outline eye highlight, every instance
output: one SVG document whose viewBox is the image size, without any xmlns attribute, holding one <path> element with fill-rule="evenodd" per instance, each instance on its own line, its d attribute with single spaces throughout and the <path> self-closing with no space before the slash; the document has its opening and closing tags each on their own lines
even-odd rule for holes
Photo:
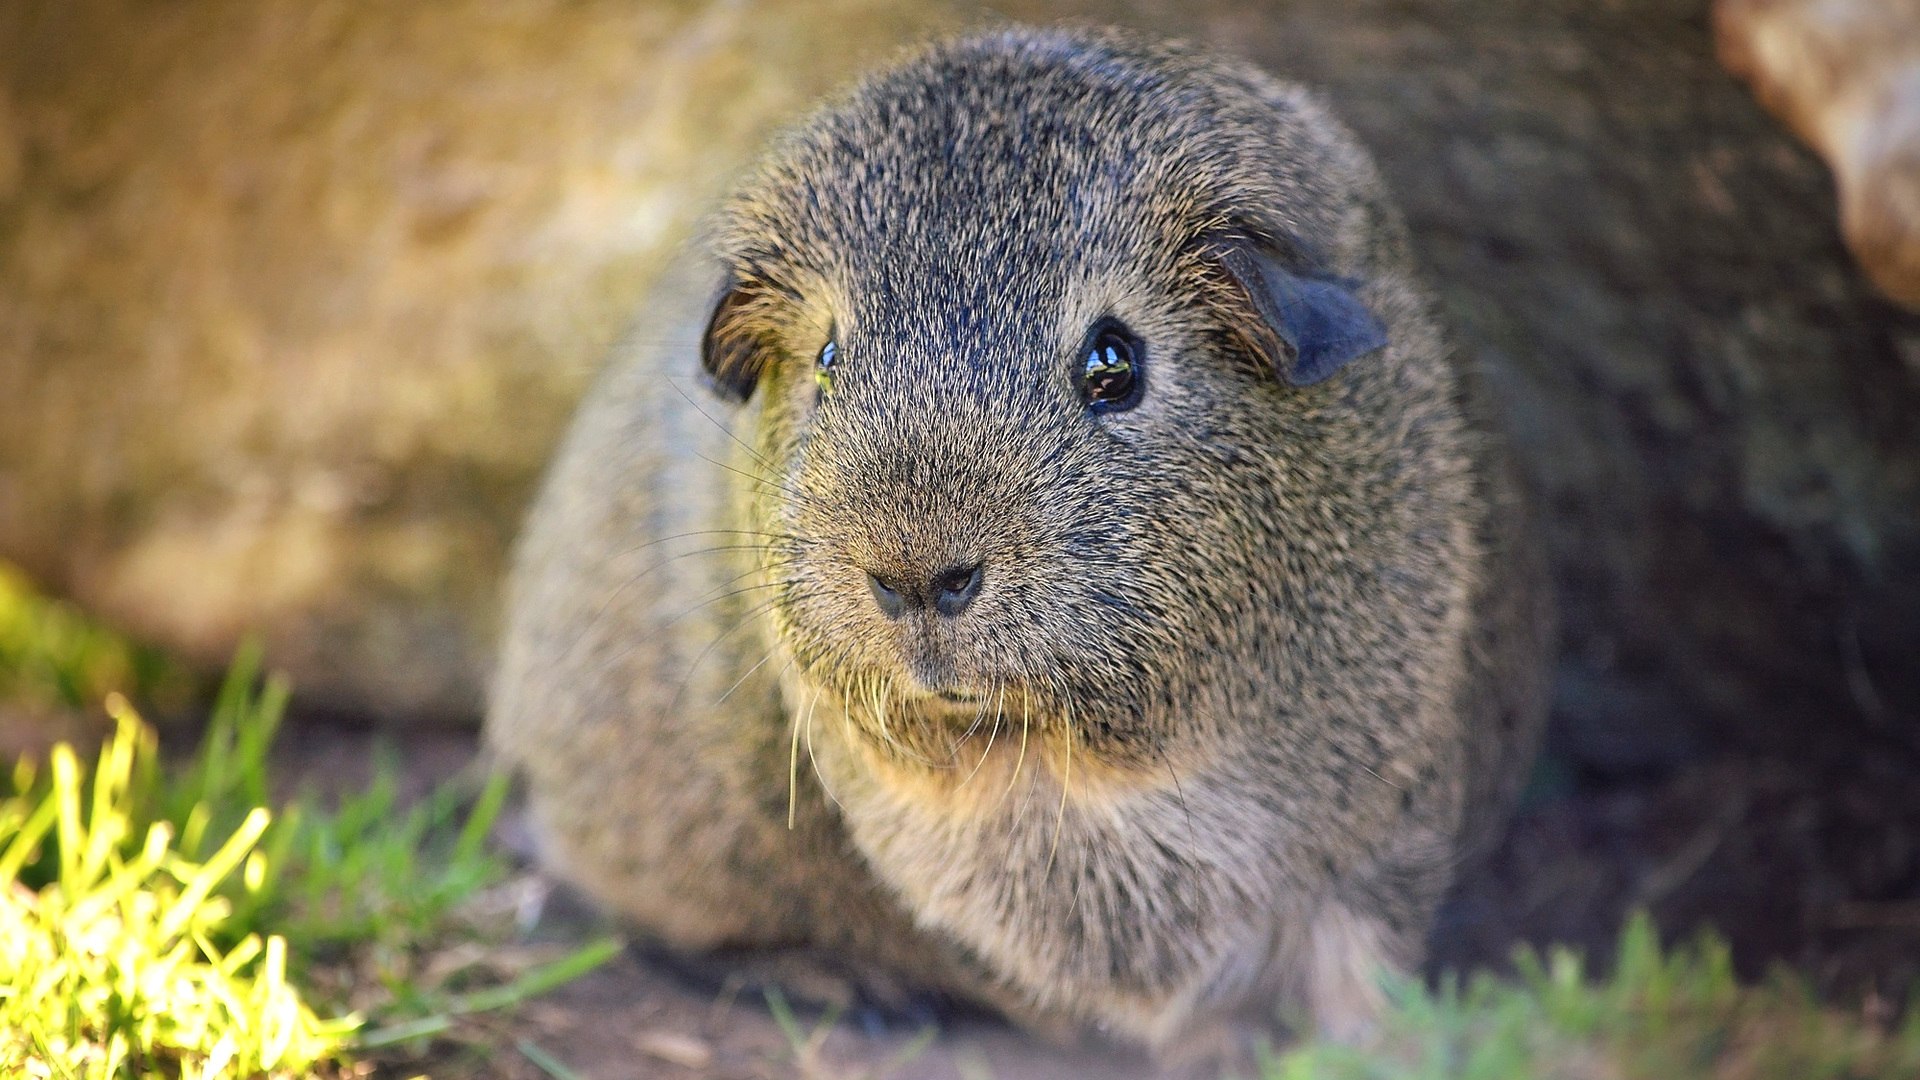
<svg viewBox="0 0 1920 1080">
<path fill-rule="evenodd" d="M 838 361 L 838 349 L 835 340 L 829 339 L 822 348 L 816 360 L 815 381 L 819 393 L 822 397 L 831 391 L 833 383 L 835 367 Z"/>
<path fill-rule="evenodd" d="M 1142 388 L 1140 365 L 1141 343 L 1120 323 L 1109 321 L 1096 326 L 1083 352 L 1077 374 L 1083 400 L 1096 413 L 1123 411 L 1138 403 Z"/>
</svg>

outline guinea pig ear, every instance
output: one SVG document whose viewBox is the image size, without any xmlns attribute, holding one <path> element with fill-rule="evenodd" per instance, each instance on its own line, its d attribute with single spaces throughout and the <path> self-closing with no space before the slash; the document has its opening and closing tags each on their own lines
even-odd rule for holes
<svg viewBox="0 0 1920 1080">
<path fill-rule="evenodd" d="M 766 361 L 767 351 L 764 293 L 761 289 L 729 276 L 720 287 L 701 341 L 702 364 L 709 385 L 718 396 L 737 403 L 746 401 L 752 394 Z"/>
<path fill-rule="evenodd" d="M 1354 360 L 1383 349 L 1389 342 L 1385 328 L 1342 279 L 1299 272 L 1287 267 L 1276 254 L 1257 244 L 1232 244 L 1222 253 L 1223 266 L 1248 297 L 1260 324 L 1249 328 L 1248 337 L 1285 383 L 1300 387 L 1323 381 Z"/>
</svg>

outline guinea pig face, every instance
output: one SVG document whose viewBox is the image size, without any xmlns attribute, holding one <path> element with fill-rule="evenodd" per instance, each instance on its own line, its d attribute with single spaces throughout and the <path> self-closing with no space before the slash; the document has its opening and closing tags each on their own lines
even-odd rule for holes
<svg viewBox="0 0 1920 1080">
<path fill-rule="evenodd" d="M 798 287 L 779 323 L 781 347 L 758 379 L 761 415 L 752 469 L 762 470 L 754 526 L 766 534 L 774 625 L 796 668 L 876 732 L 909 754 L 937 758 L 945 741 L 1013 716 L 1044 724 L 1073 710 L 1086 723 L 1102 718 L 1113 741 L 1148 737 L 1149 713 L 1135 698 L 1160 691 L 1178 632 L 1170 612 L 1204 603 L 1195 582 L 1207 576 L 1202 520 L 1167 437 L 1182 421 L 1181 399 L 1194 396 L 1174 365 L 1197 341 L 1177 311 L 1080 289 L 1056 275 L 1004 275 L 1000 303 L 974 303 L 979 284 L 950 268 L 916 275 L 913 292 L 856 276 Z"/>
<path fill-rule="evenodd" d="M 1349 360 L 1384 345 L 1384 333 L 1342 284 L 1305 273 L 1296 257 L 1233 216 L 1234 185 L 1175 167 L 1093 68 L 1082 86 L 957 66 L 934 93 L 910 71 L 877 82 L 793 140 L 727 213 L 720 244 L 730 272 L 704 341 L 706 369 L 723 392 L 760 401 L 751 468 L 775 633 L 795 671 L 829 708 L 905 758 L 936 762 L 1009 718 L 1067 733 L 1107 763 L 1150 765 L 1176 732 L 1227 706 L 1236 670 L 1259 662 L 1260 626 L 1285 592 L 1284 517 L 1314 479 L 1299 454 L 1315 445 L 1317 388 Z"/>
</svg>

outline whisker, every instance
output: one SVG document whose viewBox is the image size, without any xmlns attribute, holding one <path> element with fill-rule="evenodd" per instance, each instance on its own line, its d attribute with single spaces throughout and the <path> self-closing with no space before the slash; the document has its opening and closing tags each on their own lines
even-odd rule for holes
<svg viewBox="0 0 1920 1080">
<path fill-rule="evenodd" d="M 1015 765 L 1006 788 L 991 813 L 996 814 L 1012 792 L 1018 780 L 1027 750 L 1031 716 L 1031 692 L 1023 685 L 1022 692 L 1023 701 L 1020 745 Z M 1024 816 L 1025 801 L 1023 799 L 1022 812 L 1015 817 Z"/>
<path fill-rule="evenodd" d="M 751 536 L 770 540 L 803 543 L 803 538 L 795 535 L 755 529 L 699 529 L 670 534 L 624 548 L 614 553 L 610 558 L 623 558 L 660 544 L 693 537 L 719 535 Z"/>
<path fill-rule="evenodd" d="M 883 692 L 876 682 L 870 685 L 869 709 L 875 716 L 883 736 L 890 745 L 898 749 L 890 729 Z M 891 690 L 891 678 L 889 678 L 887 690 Z"/>
<path fill-rule="evenodd" d="M 690 396 L 683 390 L 671 376 L 666 376 L 663 381 L 672 389 L 698 413 L 739 446 L 761 466 L 769 469 L 773 467 L 751 446 L 739 438 L 730 428 L 708 413 Z"/>
<path fill-rule="evenodd" d="M 1161 741 L 1156 739 L 1154 745 L 1159 752 L 1173 782 L 1177 799 L 1180 804 L 1189 836 L 1190 850 L 1200 850 L 1190 808 L 1185 800 L 1183 788 L 1170 755 Z"/>
<path fill-rule="evenodd" d="M 805 493 L 790 487 L 772 477 L 759 475 L 697 453 L 696 456 L 717 467 L 759 484 L 762 484 L 787 495 L 803 506 L 812 505 L 812 498 Z"/>
<path fill-rule="evenodd" d="M 670 628 L 682 619 L 689 617 L 712 605 L 750 593 L 777 587 L 777 582 L 762 582 L 729 589 L 710 596 L 679 612 L 655 629 L 660 632 Z M 736 581 L 749 575 L 743 574 L 731 580 Z"/>
<path fill-rule="evenodd" d="M 1071 699 L 1065 699 L 1063 705 L 1065 714 L 1064 729 L 1066 748 L 1061 779 L 1062 792 L 1043 878 L 1049 877 L 1063 829 L 1070 787 L 1073 744 L 1076 740 Z"/>
<path fill-rule="evenodd" d="M 1407 789 L 1396 783 L 1386 778 L 1364 763 L 1358 763 L 1363 770 L 1390 787 L 1403 792 Z"/>
<path fill-rule="evenodd" d="M 789 792 L 787 826 L 791 832 L 795 827 L 797 814 L 797 783 L 799 752 L 802 725 L 800 716 L 797 711 L 791 723 L 792 731 L 788 777 L 789 781 Z M 809 702 L 817 701 L 818 691 Z"/>
<path fill-rule="evenodd" d="M 562 655 L 570 657 L 599 625 L 618 600 L 648 575 L 680 559 L 699 554 L 709 554 L 732 550 L 760 550 L 773 549 L 774 545 L 743 545 L 737 546 L 723 545 L 694 552 L 681 553 L 659 561 L 623 581 L 606 596 L 597 610 L 563 651 Z M 770 561 L 768 568 L 792 564 L 794 560 L 790 558 Z M 730 579 L 726 584 L 748 575 L 743 574 Z"/>
<path fill-rule="evenodd" d="M 994 742 L 1003 719 L 1004 695 L 1004 683 L 999 683 L 996 689 L 995 717 L 985 748 L 973 768 L 958 787 L 963 788 L 968 785 L 984 764 L 991 752 Z"/>
<path fill-rule="evenodd" d="M 918 752 L 908 745 L 890 738 L 890 741 L 901 755 L 928 768 L 949 768 L 955 766 L 957 759 L 957 749 L 944 765 Z M 895 683 L 895 677 L 889 674 L 883 692 L 882 702 L 883 716 L 886 705 L 894 700 L 892 695 Z"/>
<path fill-rule="evenodd" d="M 818 760 L 813 748 L 812 731 L 814 710 L 811 706 L 806 714 L 805 737 L 809 763 L 823 791 L 834 805 L 844 813 L 844 806 L 833 791 L 820 768 Z M 818 705 L 816 697 L 813 705 Z"/>
<path fill-rule="evenodd" d="M 953 746 L 953 752 L 950 756 L 949 764 L 953 764 L 958 756 L 961 744 L 976 734 L 985 717 L 988 702 L 984 695 L 975 717 Z"/>
<path fill-rule="evenodd" d="M 761 660 L 751 666 L 718 698 L 713 702 L 713 706 L 717 707 L 722 704 L 742 685 L 756 672 L 768 662 L 780 650 L 778 645 L 768 650 Z M 775 601 L 767 601 L 768 605 Z"/>
<path fill-rule="evenodd" d="M 750 608 L 711 640 L 686 668 L 682 674 L 680 684 L 668 706 L 669 713 L 676 710 L 699 666 L 724 640 L 779 603 L 779 597 L 772 597 Z M 697 605 L 681 615 L 686 615 L 710 604 L 769 587 L 773 583 L 763 583 L 735 590 Z"/>
</svg>

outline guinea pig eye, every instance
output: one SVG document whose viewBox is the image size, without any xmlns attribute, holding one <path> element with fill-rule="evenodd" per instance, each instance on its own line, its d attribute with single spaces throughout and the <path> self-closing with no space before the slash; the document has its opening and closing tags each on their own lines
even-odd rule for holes
<svg viewBox="0 0 1920 1080">
<path fill-rule="evenodd" d="M 1140 343 L 1118 324 L 1109 324 L 1097 329 L 1083 354 L 1080 384 L 1083 398 L 1089 406 L 1101 412 L 1118 411 L 1130 408 L 1139 400 L 1140 379 L 1139 362 Z"/>
<path fill-rule="evenodd" d="M 822 348 L 816 360 L 815 380 L 820 394 L 824 396 L 832 389 L 835 365 L 837 364 L 837 344 L 830 338 Z"/>
</svg>

